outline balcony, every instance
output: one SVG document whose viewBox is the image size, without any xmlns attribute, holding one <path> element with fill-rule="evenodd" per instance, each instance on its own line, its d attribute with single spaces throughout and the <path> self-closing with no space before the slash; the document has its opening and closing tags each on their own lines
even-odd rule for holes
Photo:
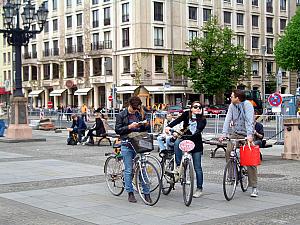
<svg viewBox="0 0 300 225">
<path fill-rule="evenodd" d="M 45 49 L 43 52 L 43 56 L 45 57 L 49 57 L 50 55 L 50 50 L 49 49 Z"/>
<path fill-rule="evenodd" d="M 65 53 L 67 54 L 71 54 L 76 52 L 76 45 L 71 45 L 73 46 L 67 46 L 65 49 Z"/>
<path fill-rule="evenodd" d="M 53 48 L 52 51 L 52 55 L 55 56 L 59 56 L 59 48 Z"/>
<path fill-rule="evenodd" d="M 160 39 L 154 39 L 154 46 L 163 46 L 164 44 L 164 40 Z"/>
<path fill-rule="evenodd" d="M 95 42 L 91 43 L 91 50 L 94 51 L 105 49 L 111 49 L 112 47 L 112 41 L 110 40 L 106 41 Z"/>
<path fill-rule="evenodd" d="M 31 53 L 27 52 L 26 51 L 23 55 L 23 58 L 26 59 L 31 59 L 32 58 Z"/>
<path fill-rule="evenodd" d="M 84 49 L 83 45 L 78 45 L 76 49 L 78 53 L 82 53 L 84 50 Z"/>
<path fill-rule="evenodd" d="M 104 26 L 109 25 L 110 25 L 110 18 L 105 18 L 104 21 Z"/>
</svg>

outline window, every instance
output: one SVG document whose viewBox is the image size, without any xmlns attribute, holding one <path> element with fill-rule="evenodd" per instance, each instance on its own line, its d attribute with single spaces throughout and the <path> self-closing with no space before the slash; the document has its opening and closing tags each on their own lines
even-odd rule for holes
<svg viewBox="0 0 300 225">
<path fill-rule="evenodd" d="M 59 51 L 58 40 L 54 40 L 53 43 L 53 54 L 54 56 L 58 56 L 59 55 Z"/>
<path fill-rule="evenodd" d="M 73 46 L 72 39 L 73 38 L 67 38 L 67 50 L 66 48 L 68 54 L 69 53 L 73 53 L 73 48 L 72 44 Z"/>
<path fill-rule="evenodd" d="M 198 32 L 194 30 L 189 30 L 189 41 L 193 40 L 194 38 L 198 36 Z"/>
<path fill-rule="evenodd" d="M 11 62 L 11 53 L 9 51 L 7 54 L 7 63 L 10 64 Z"/>
<path fill-rule="evenodd" d="M 258 76 L 259 74 L 259 62 L 257 61 L 253 61 L 252 64 L 252 75 L 254 76 Z"/>
<path fill-rule="evenodd" d="M 163 56 L 155 56 L 155 72 L 158 73 L 162 73 L 164 72 L 163 65 Z"/>
<path fill-rule="evenodd" d="M 48 33 L 49 31 L 49 23 L 47 20 L 44 25 L 44 33 Z"/>
<path fill-rule="evenodd" d="M 58 29 L 58 21 L 59 20 L 55 19 L 53 21 L 53 31 L 57 31 Z"/>
<path fill-rule="evenodd" d="M 267 33 L 273 33 L 273 19 L 269 17 L 266 18 L 266 22 L 267 24 L 266 25 Z"/>
<path fill-rule="evenodd" d="M 130 73 L 130 56 L 124 56 L 123 59 L 123 73 Z"/>
<path fill-rule="evenodd" d="M 44 54 L 43 55 L 47 57 L 48 56 L 50 55 L 49 46 L 49 42 L 44 42 Z"/>
<path fill-rule="evenodd" d="M 244 47 L 244 35 L 237 35 L 237 44 L 243 47 Z"/>
<path fill-rule="evenodd" d="M 67 28 L 71 28 L 72 26 L 72 16 L 67 16 Z"/>
<path fill-rule="evenodd" d="M 159 2 L 154 2 L 154 20 L 157 21 L 163 21 L 163 3 Z"/>
<path fill-rule="evenodd" d="M 32 30 L 36 30 L 36 24 L 34 24 L 31 26 Z M 33 34 L 32 37 L 33 40 L 36 39 L 36 34 Z"/>
<path fill-rule="evenodd" d="M 67 8 L 71 8 L 72 6 L 72 0 L 66 0 L 66 4 Z"/>
<path fill-rule="evenodd" d="M 82 25 L 82 13 L 78 14 L 76 16 L 77 23 L 77 27 L 81 27 Z"/>
<path fill-rule="evenodd" d="M 82 61 L 78 60 L 77 63 L 77 77 L 84 77 L 84 61 Z"/>
<path fill-rule="evenodd" d="M 105 33 L 104 31 L 104 48 L 106 49 L 110 49 L 112 48 L 111 33 L 110 31 L 106 31 Z"/>
<path fill-rule="evenodd" d="M 102 73 L 102 59 L 100 58 L 93 58 L 93 75 L 96 76 L 100 76 Z"/>
<path fill-rule="evenodd" d="M 122 31 L 122 46 L 124 47 L 128 47 L 129 45 L 129 28 L 123 28 Z"/>
<path fill-rule="evenodd" d="M 82 0 L 76 0 L 76 3 L 77 5 L 81 5 L 82 4 Z"/>
<path fill-rule="evenodd" d="M 253 36 L 252 39 L 252 49 L 258 49 L 259 43 L 259 37 Z"/>
<path fill-rule="evenodd" d="M 81 36 L 77 36 L 77 52 L 83 52 L 83 37 Z"/>
<path fill-rule="evenodd" d="M 237 13 L 237 25 L 239 26 L 243 26 L 244 24 L 244 14 L 240 13 Z"/>
<path fill-rule="evenodd" d="M 6 64 L 6 53 L 3 53 L 3 64 Z"/>
<path fill-rule="evenodd" d="M 224 23 L 227 24 L 231 24 L 231 12 L 224 11 Z"/>
<path fill-rule="evenodd" d="M 36 44 L 32 44 L 32 49 L 31 47 L 32 51 L 32 58 L 37 58 L 37 53 Z"/>
<path fill-rule="evenodd" d="M 129 20 L 129 3 L 126 3 L 122 4 L 122 22 L 128 22 Z"/>
<path fill-rule="evenodd" d="M 296 0 L 296 6 L 299 6 L 300 4 L 300 0 Z"/>
<path fill-rule="evenodd" d="M 255 15 L 252 15 L 252 27 L 258 27 L 259 23 L 259 16 Z"/>
<path fill-rule="evenodd" d="M 286 25 L 286 19 L 280 19 L 280 30 L 283 31 L 285 29 Z"/>
<path fill-rule="evenodd" d="M 73 78 L 74 76 L 74 61 L 66 61 L 67 73 L 67 78 Z"/>
<path fill-rule="evenodd" d="M 203 12 L 203 21 L 209 21 L 211 17 L 211 11 L 213 10 L 209 9 L 205 9 L 204 7 Z"/>
<path fill-rule="evenodd" d="M 269 61 L 268 60 L 266 64 L 267 74 L 270 75 L 273 73 L 273 62 Z"/>
<path fill-rule="evenodd" d="M 92 0 L 92 5 L 98 4 L 99 2 L 99 0 Z"/>
<path fill-rule="evenodd" d="M 267 38 L 267 47 L 266 45 L 267 49 L 265 50 L 267 50 L 267 54 L 273 54 L 273 38 Z"/>
<path fill-rule="evenodd" d="M 163 38 L 163 28 L 158 27 L 154 27 L 154 46 L 162 46 L 164 45 L 163 41 L 164 43 Z"/>
<path fill-rule="evenodd" d="M 93 23 L 93 28 L 99 27 L 99 10 L 94 10 L 92 11 Z"/>
<path fill-rule="evenodd" d="M 271 13 L 273 13 L 273 0 L 266 0 L 266 12 Z"/>
<path fill-rule="evenodd" d="M 53 11 L 57 10 L 57 0 L 52 0 L 52 7 Z"/>
<path fill-rule="evenodd" d="M 237 0 L 238 5 L 239 4 L 243 4 L 243 0 Z"/>
<path fill-rule="evenodd" d="M 280 0 L 280 10 L 285 11 L 286 11 L 286 0 Z"/>
<path fill-rule="evenodd" d="M 53 79 L 59 79 L 59 64 L 55 63 L 52 64 L 53 70 L 52 74 L 53 72 Z M 32 67 L 35 68 L 37 67 Z M 33 75 L 32 76 L 33 78 Z"/>
<path fill-rule="evenodd" d="M 44 76 L 44 80 L 50 80 L 50 64 L 44 64 L 43 67 Z"/>
<path fill-rule="evenodd" d="M 189 7 L 189 19 L 193 20 L 197 20 L 197 8 L 195 7 Z"/>
<path fill-rule="evenodd" d="M 224 3 L 230 3 L 232 1 L 230 0 L 224 0 Z"/>
<path fill-rule="evenodd" d="M 92 35 L 92 39 L 94 44 L 98 43 L 99 41 L 99 34 L 97 33 L 93 34 Z"/>
<path fill-rule="evenodd" d="M 104 7 L 104 25 L 110 25 L 110 7 L 106 7 L 105 9 Z"/>
<path fill-rule="evenodd" d="M 258 0 L 252 0 L 252 6 L 258 6 Z"/>
<path fill-rule="evenodd" d="M 3 74 L 4 80 L 7 80 L 6 73 L 6 71 L 4 71 Z"/>
<path fill-rule="evenodd" d="M 23 69 L 23 79 L 24 81 L 28 81 L 29 79 L 29 66 L 24 66 Z"/>
</svg>

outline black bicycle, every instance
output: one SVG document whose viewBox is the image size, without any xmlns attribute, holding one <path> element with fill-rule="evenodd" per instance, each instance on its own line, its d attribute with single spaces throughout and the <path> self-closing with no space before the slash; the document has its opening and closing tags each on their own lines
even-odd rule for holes
<svg viewBox="0 0 300 225">
<path fill-rule="evenodd" d="M 230 154 L 230 158 L 226 164 L 224 171 L 223 182 L 223 189 L 224 195 L 227 201 L 229 201 L 233 199 L 238 183 L 240 183 L 242 191 L 246 193 L 248 186 L 248 176 L 247 167 L 241 166 L 237 152 L 237 150 L 241 144 L 241 143 L 245 141 L 245 139 L 233 139 L 227 138 L 227 140 L 232 142 L 234 146 L 233 145 L 233 149 Z"/>
</svg>

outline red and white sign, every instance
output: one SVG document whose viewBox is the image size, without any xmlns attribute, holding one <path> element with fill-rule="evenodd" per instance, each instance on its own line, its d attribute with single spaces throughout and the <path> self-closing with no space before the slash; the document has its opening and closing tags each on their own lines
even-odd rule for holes
<svg viewBox="0 0 300 225">
<path fill-rule="evenodd" d="M 182 140 L 184 141 L 180 142 L 179 147 L 182 151 L 187 152 L 188 152 L 194 149 L 195 147 L 195 143 L 193 141 L 189 140 Z"/>
<path fill-rule="evenodd" d="M 272 106 L 278 107 L 279 106 L 282 104 L 282 98 L 280 94 L 278 93 L 274 93 L 270 95 L 268 99 L 269 104 Z"/>
<path fill-rule="evenodd" d="M 53 106 L 53 105 L 52 101 L 48 101 L 47 106 L 49 106 L 47 107 L 51 109 Z"/>
<path fill-rule="evenodd" d="M 111 97 L 110 95 L 108 98 L 109 101 L 112 101 L 113 99 L 112 95 Z"/>
</svg>

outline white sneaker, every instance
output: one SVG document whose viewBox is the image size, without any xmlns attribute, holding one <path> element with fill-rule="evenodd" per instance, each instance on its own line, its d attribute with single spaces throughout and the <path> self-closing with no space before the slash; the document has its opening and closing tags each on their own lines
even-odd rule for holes
<svg viewBox="0 0 300 225">
<path fill-rule="evenodd" d="M 257 188 L 252 188 L 252 192 L 250 196 L 253 197 L 258 197 L 258 192 Z"/>
<path fill-rule="evenodd" d="M 202 189 L 197 188 L 194 194 L 193 195 L 194 198 L 198 198 L 202 196 L 203 194 Z"/>
</svg>

